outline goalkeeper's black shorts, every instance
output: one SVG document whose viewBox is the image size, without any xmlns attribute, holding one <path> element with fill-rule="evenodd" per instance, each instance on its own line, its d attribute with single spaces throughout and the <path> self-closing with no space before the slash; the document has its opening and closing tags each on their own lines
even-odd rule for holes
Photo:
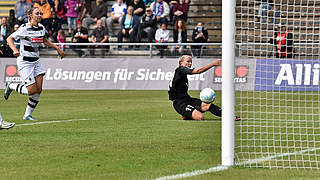
<svg viewBox="0 0 320 180">
<path fill-rule="evenodd" d="M 188 118 L 192 118 L 192 113 L 195 109 L 201 112 L 201 107 L 202 101 L 200 99 L 194 98 L 190 98 L 186 99 L 182 99 L 174 100 L 173 102 L 173 106 L 174 108 L 179 114 Z"/>
</svg>

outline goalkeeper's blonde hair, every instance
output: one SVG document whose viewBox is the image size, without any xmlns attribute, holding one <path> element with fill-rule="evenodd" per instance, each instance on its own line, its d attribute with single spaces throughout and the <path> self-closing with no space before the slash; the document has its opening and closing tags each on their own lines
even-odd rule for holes
<svg viewBox="0 0 320 180">
<path fill-rule="evenodd" d="M 180 57 L 179 60 L 179 66 L 181 65 L 181 61 L 182 62 L 188 58 L 192 59 L 192 57 L 188 55 L 184 55 Z"/>
</svg>

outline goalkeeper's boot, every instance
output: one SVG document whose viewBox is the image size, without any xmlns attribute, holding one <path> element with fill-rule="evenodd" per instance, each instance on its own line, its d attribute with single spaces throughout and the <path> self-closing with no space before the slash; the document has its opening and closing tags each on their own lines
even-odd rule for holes
<svg viewBox="0 0 320 180">
<path fill-rule="evenodd" d="M 9 86 L 11 83 L 12 82 L 7 82 L 6 85 L 4 93 L 4 96 L 5 100 L 9 100 L 8 99 L 12 91 L 9 87 Z"/>
<path fill-rule="evenodd" d="M 236 116 L 235 119 L 235 121 L 240 121 L 241 120 L 240 116 Z"/>
<path fill-rule="evenodd" d="M 0 126 L 0 130 L 4 129 L 8 129 L 7 130 L 14 127 L 15 125 L 15 123 L 8 122 L 4 121 L 2 121 L 2 124 Z"/>
<path fill-rule="evenodd" d="M 23 120 L 36 121 L 38 121 L 30 115 L 27 116 L 23 117 Z"/>
<path fill-rule="evenodd" d="M 182 116 L 182 120 L 194 120 L 185 116 Z"/>
</svg>

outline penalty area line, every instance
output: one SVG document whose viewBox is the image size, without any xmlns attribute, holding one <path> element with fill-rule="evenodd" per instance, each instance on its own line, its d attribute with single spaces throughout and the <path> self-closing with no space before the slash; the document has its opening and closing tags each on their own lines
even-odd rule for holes
<svg viewBox="0 0 320 180">
<path fill-rule="evenodd" d="M 15 127 L 24 126 L 39 125 L 44 124 L 48 124 L 61 123 L 66 122 L 81 121 L 86 121 L 91 119 L 68 119 L 70 120 L 66 120 L 50 121 L 45 121 L 39 122 L 29 123 L 19 124 L 15 125 Z"/>
<path fill-rule="evenodd" d="M 202 170 L 197 170 L 180 174 L 173 175 L 157 178 L 154 180 L 167 180 L 174 179 L 185 178 L 189 177 L 196 176 L 209 173 L 223 171 L 228 169 L 233 166 L 215 166 L 217 167 L 212 167 L 208 169 Z M 309 149 L 303 150 L 290 153 L 285 153 L 267 157 L 250 160 L 240 163 L 236 164 L 236 166 L 242 166 L 246 165 L 259 163 L 270 160 L 283 157 L 295 155 L 300 155 L 309 152 L 320 150 L 320 148 L 311 148 Z"/>
</svg>

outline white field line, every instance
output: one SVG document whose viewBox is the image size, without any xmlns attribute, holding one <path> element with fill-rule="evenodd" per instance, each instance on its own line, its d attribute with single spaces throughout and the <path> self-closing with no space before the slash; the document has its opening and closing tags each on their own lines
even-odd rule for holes
<svg viewBox="0 0 320 180">
<path fill-rule="evenodd" d="M 164 121 L 179 122 L 188 122 L 193 123 L 191 122 L 198 123 L 221 123 L 220 119 L 219 121 L 217 120 L 203 120 L 199 121 L 193 120 L 158 120 L 160 121 Z"/>
<path fill-rule="evenodd" d="M 15 125 L 15 127 L 24 126 L 36 125 L 47 124 L 59 123 L 66 122 L 81 121 L 86 121 L 90 119 L 68 119 L 70 120 L 65 120 L 51 121 L 47 121 L 39 122 L 29 123 L 19 124 Z"/>
<path fill-rule="evenodd" d="M 309 148 L 311 149 L 301 150 L 303 151 L 298 151 L 290 153 L 286 153 L 272 156 L 265 157 L 251 160 L 236 164 L 239 166 L 241 166 L 251 164 L 258 163 L 273 159 L 289 156 L 295 155 L 299 155 L 303 154 L 307 152 L 311 152 L 315 151 L 320 150 L 320 148 Z"/>
<path fill-rule="evenodd" d="M 190 177 L 199 175 L 208 173 L 221 171 L 226 170 L 230 167 L 224 166 L 215 166 L 217 167 L 212 167 L 208 169 L 204 170 L 198 170 L 190 172 L 182 173 L 184 174 L 179 174 L 168 176 L 158 178 L 155 180 L 165 180 L 176 179 Z"/>
<path fill-rule="evenodd" d="M 173 175 L 161 177 L 156 179 L 157 180 L 166 180 L 175 179 L 184 178 L 201 175 L 203 174 L 221 171 L 223 171 L 228 169 L 233 166 L 215 166 L 217 167 L 212 167 L 208 169 L 204 170 L 198 170 L 190 172 L 188 172 L 180 174 Z M 237 166 L 241 166 L 251 164 L 263 162 L 269 160 L 287 156 L 295 155 L 299 155 L 307 152 L 311 152 L 313 151 L 320 150 L 320 148 L 311 148 L 313 149 L 302 150 L 304 151 L 299 151 L 291 153 L 286 153 L 273 156 L 272 156 L 261 158 L 251 160 L 236 164 Z"/>
</svg>

